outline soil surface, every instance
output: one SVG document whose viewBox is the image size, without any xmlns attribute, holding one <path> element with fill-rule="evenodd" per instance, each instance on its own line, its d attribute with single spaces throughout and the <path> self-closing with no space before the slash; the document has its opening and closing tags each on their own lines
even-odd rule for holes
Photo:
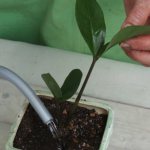
<svg viewBox="0 0 150 150">
<path fill-rule="evenodd" d="M 105 127 L 107 119 L 107 114 L 97 114 L 94 109 L 90 110 L 87 109 L 82 107 L 78 107 L 72 117 L 72 118 L 66 126 L 66 121 L 68 118 L 69 111 L 69 107 L 72 106 L 72 103 L 68 102 L 58 104 L 53 100 L 49 101 L 47 97 L 40 97 L 48 109 L 56 119 L 56 123 L 61 132 L 61 143 L 63 143 L 63 150 L 98 150 L 101 142 Z M 36 113 L 30 105 L 29 105 L 20 125 L 15 138 L 14 143 L 14 147 L 19 149 L 26 150 L 58 150 L 57 145 L 57 143 L 55 139 L 53 139 L 49 129 L 46 125 L 44 125 Z"/>
</svg>

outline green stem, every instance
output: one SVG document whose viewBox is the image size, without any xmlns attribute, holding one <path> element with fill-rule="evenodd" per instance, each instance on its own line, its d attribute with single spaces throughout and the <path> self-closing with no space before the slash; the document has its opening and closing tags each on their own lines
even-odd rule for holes
<svg viewBox="0 0 150 150">
<path fill-rule="evenodd" d="M 80 100 L 86 85 L 91 74 L 95 64 L 97 60 L 96 57 L 93 57 L 93 60 L 91 65 L 86 76 L 86 77 L 80 90 L 74 104 L 73 103 L 73 107 L 70 108 L 70 113 L 66 122 L 66 126 L 68 124 L 72 117 L 72 116 L 76 109 Z"/>
<path fill-rule="evenodd" d="M 75 105 L 74 103 L 75 108 L 74 109 L 76 108 L 80 100 L 86 85 L 88 81 L 93 69 L 96 62 L 96 60 L 94 57 L 91 65 L 89 69 L 85 79 L 81 88 L 75 101 Z"/>
<path fill-rule="evenodd" d="M 70 108 L 70 113 L 66 122 L 66 124 L 71 120 L 72 116 L 76 109 L 80 100 L 86 85 L 91 74 L 95 64 L 97 60 L 96 58 L 98 57 L 93 57 L 93 60 L 87 74 L 82 86 L 77 96 L 74 105 L 73 103 L 73 107 Z"/>
</svg>

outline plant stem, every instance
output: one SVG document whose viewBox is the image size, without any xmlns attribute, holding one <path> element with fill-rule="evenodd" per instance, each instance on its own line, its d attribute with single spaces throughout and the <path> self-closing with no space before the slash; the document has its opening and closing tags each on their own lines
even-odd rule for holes
<svg viewBox="0 0 150 150">
<path fill-rule="evenodd" d="M 78 104 L 82 95 L 86 85 L 88 81 L 94 67 L 96 62 L 96 60 L 93 56 L 93 60 L 91 65 L 89 69 L 85 79 L 81 88 L 75 101 L 75 105 L 74 103 L 75 107 L 75 109 Z"/>
<path fill-rule="evenodd" d="M 96 58 L 98 57 L 93 57 L 93 59 L 90 67 L 84 81 L 82 86 L 77 96 L 74 105 L 73 103 L 73 107 L 70 108 L 70 112 L 68 118 L 66 122 L 66 126 L 68 124 L 72 117 L 72 116 L 76 109 L 80 100 L 86 85 L 88 81 L 94 67 L 97 60 Z"/>
</svg>

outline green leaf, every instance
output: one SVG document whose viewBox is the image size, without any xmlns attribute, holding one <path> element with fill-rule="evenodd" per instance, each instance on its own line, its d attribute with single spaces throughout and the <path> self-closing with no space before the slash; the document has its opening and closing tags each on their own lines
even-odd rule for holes
<svg viewBox="0 0 150 150">
<path fill-rule="evenodd" d="M 74 95 L 78 88 L 82 77 L 82 73 L 79 69 L 75 69 L 71 71 L 65 80 L 61 88 L 62 94 L 62 100 L 66 100 L 70 98 Z"/>
<path fill-rule="evenodd" d="M 112 39 L 106 49 L 107 49 L 107 50 L 116 45 L 121 43 L 122 42 L 134 37 L 141 35 L 143 35 L 150 34 L 150 26 L 130 26 L 128 27 L 127 27 L 119 31 Z"/>
<path fill-rule="evenodd" d="M 42 74 L 42 77 L 45 82 L 47 86 L 50 90 L 54 96 L 55 98 L 59 100 L 61 97 L 62 99 L 62 94 L 61 90 L 59 86 L 53 77 L 48 73 L 44 74 Z"/>
<path fill-rule="evenodd" d="M 96 1 L 97 0 L 76 0 L 76 8 L 75 10 L 77 23 L 81 33 L 83 37 L 90 49 L 94 57 L 97 52 L 97 51 L 101 45 L 102 44 L 104 43 L 105 33 L 106 29 L 104 17 L 102 9 L 100 7 Z"/>
</svg>

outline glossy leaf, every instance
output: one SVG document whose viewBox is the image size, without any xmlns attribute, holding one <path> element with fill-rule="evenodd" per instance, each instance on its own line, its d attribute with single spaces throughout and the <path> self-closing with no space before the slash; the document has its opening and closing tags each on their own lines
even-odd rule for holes
<svg viewBox="0 0 150 150">
<path fill-rule="evenodd" d="M 59 100 L 61 97 L 62 99 L 62 94 L 61 90 L 59 86 L 53 77 L 48 73 L 44 74 L 42 74 L 42 77 L 47 86 L 50 90 L 54 96 L 55 98 Z"/>
<path fill-rule="evenodd" d="M 76 7 L 75 11 L 76 13 L 76 18 L 78 26 L 83 37 L 90 49 L 94 57 L 97 52 L 97 51 L 101 45 L 102 44 L 104 43 L 105 33 L 106 29 L 105 25 L 104 16 L 102 11 L 100 7 L 96 1 L 97 0 L 76 0 Z"/>
<path fill-rule="evenodd" d="M 73 96 L 77 90 L 81 81 L 82 76 L 82 72 L 78 69 L 75 69 L 71 71 L 65 80 L 61 88 L 62 94 L 62 100 L 66 100 Z"/>
<path fill-rule="evenodd" d="M 121 43 L 122 42 L 134 37 L 141 35 L 143 35 L 150 34 L 150 26 L 131 26 L 127 27 L 119 31 L 112 39 L 106 49 L 107 50 L 116 45 Z"/>
</svg>

